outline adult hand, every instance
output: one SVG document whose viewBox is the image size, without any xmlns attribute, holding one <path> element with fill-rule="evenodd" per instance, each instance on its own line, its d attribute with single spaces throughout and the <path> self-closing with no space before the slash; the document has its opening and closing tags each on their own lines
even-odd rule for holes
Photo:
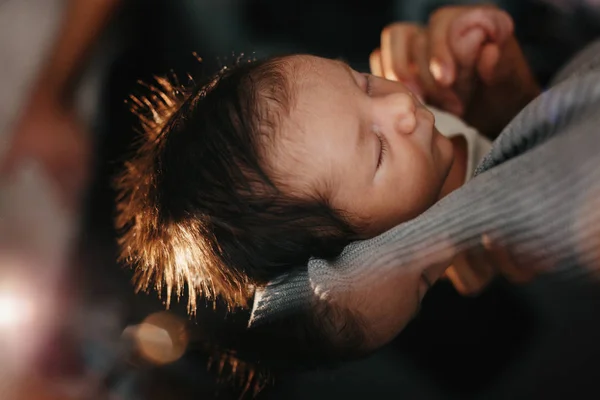
<svg viewBox="0 0 600 400">
<path fill-rule="evenodd" d="M 370 57 L 371 70 L 375 75 L 404 82 L 427 102 L 461 117 L 488 136 L 494 136 L 530 101 L 539 94 L 540 89 L 513 33 L 514 26 L 511 17 L 503 11 L 491 5 L 455 6 L 441 8 L 433 13 L 426 27 L 405 23 L 391 24 L 382 31 L 380 48 L 375 50 Z"/>
<path fill-rule="evenodd" d="M 524 284 L 533 280 L 537 273 L 533 268 L 527 269 L 520 268 L 507 250 L 498 244 L 492 241 L 488 235 L 483 235 L 481 241 L 481 245 L 459 254 L 454 258 L 453 263 L 445 272 L 445 277 L 451 281 L 457 292 L 465 296 L 470 296 L 477 295 L 482 292 L 493 279 L 499 275 L 503 276 L 506 280 L 514 284 Z"/>
</svg>

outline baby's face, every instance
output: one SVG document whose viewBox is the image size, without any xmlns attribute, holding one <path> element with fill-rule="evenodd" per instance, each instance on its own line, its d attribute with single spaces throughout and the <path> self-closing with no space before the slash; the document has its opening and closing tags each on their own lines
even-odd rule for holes
<svg viewBox="0 0 600 400">
<path fill-rule="evenodd" d="M 372 237 L 420 214 L 436 202 L 453 162 L 453 148 L 451 142 L 439 133 L 434 124 L 433 116 L 402 84 L 358 73 L 339 61 L 307 56 L 292 56 L 285 68 L 289 69 L 293 92 L 289 115 L 283 116 L 280 125 L 281 129 L 268 153 L 269 165 L 282 189 L 293 195 L 326 199 L 333 208 L 342 211 L 365 238 Z M 377 347 L 395 337 L 419 310 L 421 301 L 430 285 L 442 274 L 446 266 L 437 266 L 425 269 L 407 268 L 396 274 L 392 285 L 385 279 L 375 280 L 350 307 L 357 307 L 369 329 L 370 346 Z"/>
<path fill-rule="evenodd" d="M 436 202 L 453 160 L 453 150 L 451 142 L 436 130 L 432 114 L 401 84 L 356 72 L 340 61 L 308 56 L 291 56 L 287 66 L 294 93 L 289 115 L 282 118 L 280 139 L 269 157 L 272 167 L 287 191 L 298 196 L 319 196 L 328 200 L 332 207 L 348 214 L 352 224 L 363 227 L 364 237 L 372 237 L 420 214 Z"/>
</svg>

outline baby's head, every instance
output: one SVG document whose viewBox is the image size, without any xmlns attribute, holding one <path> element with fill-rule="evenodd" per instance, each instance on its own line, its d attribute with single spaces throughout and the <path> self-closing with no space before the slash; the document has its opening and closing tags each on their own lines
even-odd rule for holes
<svg viewBox="0 0 600 400">
<path fill-rule="evenodd" d="M 432 115 L 400 84 L 356 72 L 342 62 L 309 56 L 291 56 L 237 65 L 221 73 L 214 81 L 190 94 L 143 144 L 137 156 L 130 161 L 118 183 L 120 190 L 118 225 L 123 231 L 121 242 L 124 258 L 137 265 L 139 283 L 143 288 L 154 282 L 181 290 L 187 283 L 192 307 L 197 294 L 210 297 L 219 296 L 233 305 L 246 305 L 254 288 L 294 268 L 305 266 L 311 257 L 330 259 L 336 257 L 350 241 L 371 237 L 421 213 L 436 201 L 451 166 L 453 156 L 451 143 L 434 128 Z M 406 280 L 417 299 L 421 283 L 419 274 Z M 406 313 L 419 306 L 411 301 Z"/>
</svg>

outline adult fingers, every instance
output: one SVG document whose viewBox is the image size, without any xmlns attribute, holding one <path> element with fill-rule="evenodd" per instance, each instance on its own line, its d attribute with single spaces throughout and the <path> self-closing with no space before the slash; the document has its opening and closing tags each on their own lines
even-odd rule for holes
<svg viewBox="0 0 600 400">
<path fill-rule="evenodd" d="M 371 74 L 379 77 L 383 77 L 383 70 L 381 58 L 381 51 L 378 47 L 370 54 L 369 59 Z"/>
<path fill-rule="evenodd" d="M 510 16 L 505 12 L 494 7 L 478 7 L 459 16 L 453 20 L 449 28 L 448 35 L 451 51 L 455 58 L 456 67 L 473 71 L 476 66 L 482 70 L 486 78 L 494 71 L 495 66 L 499 59 L 500 50 L 511 36 L 514 30 L 514 25 Z"/>
<path fill-rule="evenodd" d="M 519 268 L 511 255 L 506 249 L 492 241 L 488 235 L 484 234 L 481 241 L 483 246 L 485 249 L 497 270 L 509 281 L 517 284 L 521 284 L 529 282 L 535 278 L 536 274 L 533 268 L 529 269 Z"/>
<path fill-rule="evenodd" d="M 468 32 L 475 27 L 482 30 L 487 38 L 500 45 L 513 34 L 514 27 L 511 17 L 506 13 L 493 6 L 482 6 L 472 7 L 458 6 L 456 7 L 445 7 L 433 13 L 429 23 L 430 39 L 429 49 L 430 69 L 436 80 L 443 86 L 453 85 L 457 77 L 457 65 L 464 65 L 464 61 L 457 57 L 456 51 L 465 46 L 471 46 L 473 40 L 462 40 L 467 35 L 473 35 Z M 473 65 L 474 56 L 479 53 L 477 48 L 470 47 L 461 51 L 468 54 L 471 59 L 470 64 Z"/>
<path fill-rule="evenodd" d="M 414 63 L 416 74 L 416 79 L 423 92 L 428 101 L 436 105 L 442 106 L 445 94 L 448 90 L 439 86 L 432 75 L 429 69 L 429 61 L 427 55 L 427 50 L 428 34 L 424 31 L 420 31 L 415 35 L 411 45 L 411 57 Z"/>
<path fill-rule="evenodd" d="M 448 35 L 451 22 L 461 11 L 463 7 L 447 7 L 436 10 L 430 17 L 428 27 L 429 40 L 428 49 L 428 67 L 432 75 L 439 84 L 443 86 L 448 87 L 452 85 L 455 79 L 455 62 L 450 48 Z"/>
<path fill-rule="evenodd" d="M 460 100 L 452 88 L 443 87 L 436 81 L 430 70 L 428 55 L 427 51 L 429 39 L 428 32 L 423 32 L 417 36 L 413 42 L 412 54 L 416 64 L 418 73 L 418 82 L 424 93 L 424 96 L 429 103 L 456 115 L 461 115 L 463 111 L 463 107 Z"/>
<path fill-rule="evenodd" d="M 381 62 L 381 68 L 384 78 L 392 80 L 409 81 L 414 80 L 415 76 L 414 64 L 411 53 L 412 43 L 422 28 L 416 24 L 404 23 L 396 23 L 388 26 L 382 31 L 380 52 Z"/>
<path fill-rule="evenodd" d="M 460 61 L 456 65 L 456 75 L 454 85 L 452 86 L 461 102 L 461 106 L 469 104 L 477 81 L 476 68 L 476 64 L 481 52 L 480 50 L 486 38 L 485 32 L 480 28 L 472 28 L 455 43 L 453 43 L 455 59 Z"/>
<path fill-rule="evenodd" d="M 451 281 L 458 292 L 463 295 L 477 295 L 490 283 L 494 276 L 494 268 L 480 256 L 470 252 L 460 254 L 454 259 L 451 267 L 446 271 L 446 275 Z"/>
</svg>

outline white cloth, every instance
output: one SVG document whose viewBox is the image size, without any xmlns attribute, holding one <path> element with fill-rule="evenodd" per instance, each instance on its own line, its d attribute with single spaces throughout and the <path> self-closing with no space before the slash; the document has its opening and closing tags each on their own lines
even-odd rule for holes
<svg viewBox="0 0 600 400">
<path fill-rule="evenodd" d="M 467 145 L 467 161 L 465 182 L 471 179 L 477 166 L 486 154 L 490 151 L 492 146 L 491 141 L 486 138 L 482 135 L 474 128 L 466 124 L 464 121 L 450 113 L 428 106 L 428 108 L 434 115 L 436 128 L 445 136 L 449 138 L 460 136 L 465 138 Z"/>
</svg>

